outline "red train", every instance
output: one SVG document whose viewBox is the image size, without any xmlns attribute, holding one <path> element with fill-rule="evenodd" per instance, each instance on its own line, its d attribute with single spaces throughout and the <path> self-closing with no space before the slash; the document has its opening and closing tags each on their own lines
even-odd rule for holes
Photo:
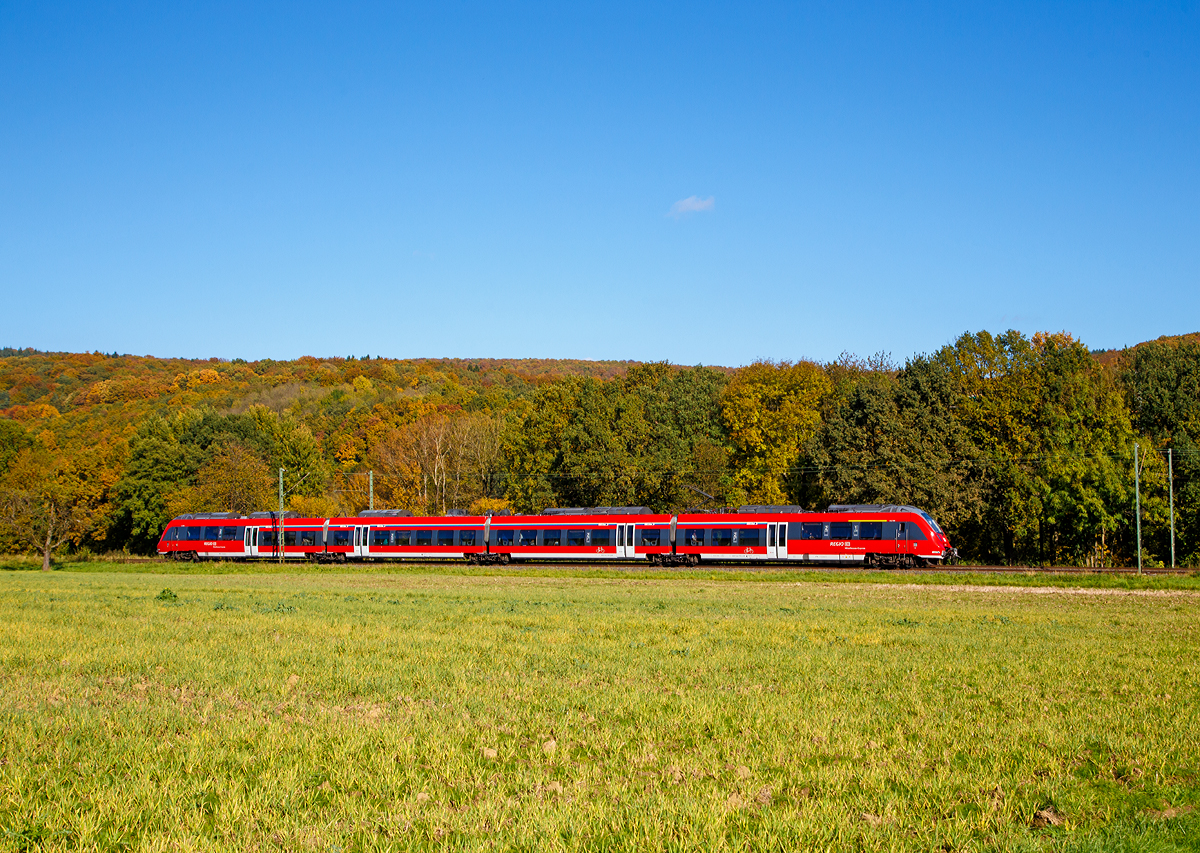
<svg viewBox="0 0 1200 853">
<path fill-rule="evenodd" d="M 808 511 L 796 506 L 742 506 L 736 512 L 720 514 L 656 514 L 644 507 L 553 508 L 536 515 L 516 515 L 415 517 L 402 510 L 375 510 L 344 518 L 302 518 L 265 512 L 242 516 L 225 513 L 184 515 L 170 521 L 160 540 L 157 553 L 172 559 L 276 559 L 329 561 L 462 559 L 476 564 L 518 561 L 645 561 L 652 565 L 694 565 L 718 562 L 782 562 L 901 567 L 932 565 L 957 554 L 932 516 L 911 505 L 872 504 L 868 505 L 831 505 L 826 512 Z"/>
</svg>

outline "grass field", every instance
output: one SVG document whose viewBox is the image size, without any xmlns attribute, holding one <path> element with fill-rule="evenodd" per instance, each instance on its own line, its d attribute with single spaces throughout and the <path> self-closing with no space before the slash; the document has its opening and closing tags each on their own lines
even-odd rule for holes
<svg viewBox="0 0 1200 853">
<path fill-rule="evenodd" d="M 687 850 L 1155 850 L 1200 849 L 1200 596 L 1189 589 L 1013 589 L 825 582 L 817 575 L 763 582 L 699 576 L 475 575 L 445 571 L 198 574 L 0 572 L 0 847 L 7 849 L 275 850 L 470 849 Z"/>
</svg>

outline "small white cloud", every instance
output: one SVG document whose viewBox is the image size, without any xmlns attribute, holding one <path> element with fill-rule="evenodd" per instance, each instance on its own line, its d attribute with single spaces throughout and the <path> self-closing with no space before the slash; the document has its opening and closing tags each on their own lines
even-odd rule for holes
<svg viewBox="0 0 1200 853">
<path fill-rule="evenodd" d="M 706 199 L 702 199 L 695 195 L 675 202 L 672 206 L 668 215 L 677 219 L 685 215 L 701 212 L 706 212 L 714 210 L 715 204 L 715 198 L 711 196 Z"/>
</svg>

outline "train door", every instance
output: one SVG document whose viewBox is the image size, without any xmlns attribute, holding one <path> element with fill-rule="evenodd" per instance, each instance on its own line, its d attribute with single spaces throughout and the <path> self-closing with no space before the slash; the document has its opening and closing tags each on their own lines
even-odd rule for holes
<svg viewBox="0 0 1200 853">
<path fill-rule="evenodd" d="M 909 539 L 909 527 L 912 522 L 897 522 L 896 529 L 896 552 L 902 563 L 904 560 L 904 555 L 911 554 L 911 543 Z"/>
<path fill-rule="evenodd" d="M 634 525 L 619 524 L 616 530 L 616 557 L 619 559 L 631 559 L 634 555 Z"/>
<path fill-rule="evenodd" d="M 251 557 L 258 556 L 257 541 L 258 528 L 247 526 L 244 531 L 244 552 L 246 556 Z"/>
<path fill-rule="evenodd" d="M 767 559 L 778 559 L 777 540 L 777 525 L 770 522 L 767 526 Z"/>
</svg>

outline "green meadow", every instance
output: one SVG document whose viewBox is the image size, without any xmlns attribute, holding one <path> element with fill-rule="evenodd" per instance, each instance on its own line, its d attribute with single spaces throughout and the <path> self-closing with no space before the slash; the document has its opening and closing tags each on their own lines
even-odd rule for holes
<svg viewBox="0 0 1200 853">
<path fill-rule="evenodd" d="M 1134 589 L 1098 586 L 982 587 L 945 576 L 938 584 L 835 582 L 817 575 L 761 581 L 746 577 L 404 570 L 280 573 L 0 572 L 0 850 L 409 850 L 1200 850 L 1200 597 L 1191 578 Z"/>
</svg>

